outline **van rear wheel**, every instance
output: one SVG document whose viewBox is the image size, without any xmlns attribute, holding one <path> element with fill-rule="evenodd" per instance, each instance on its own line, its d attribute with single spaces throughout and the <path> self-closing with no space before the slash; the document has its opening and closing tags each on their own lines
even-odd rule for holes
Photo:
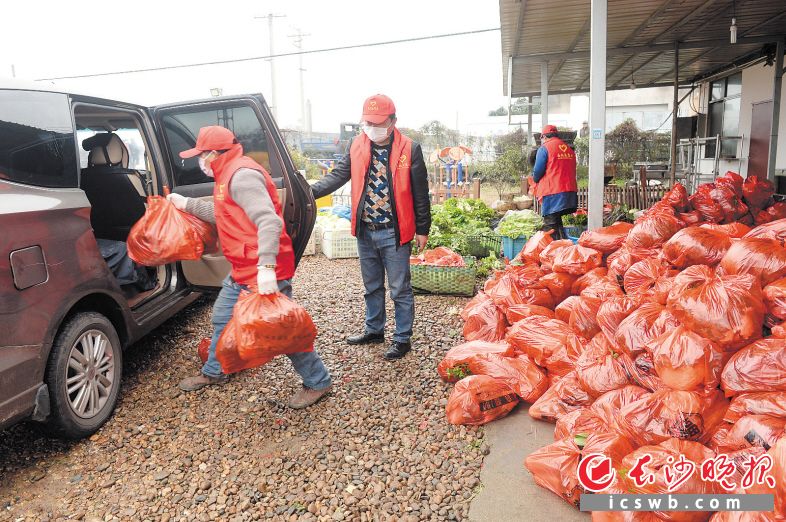
<svg viewBox="0 0 786 522">
<path fill-rule="evenodd" d="M 122 352 L 119 338 L 111 322 L 103 315 L 93 312 L 83 312 L 73 316 L 62 327 L 53 344 L 46 371 L 46 382 L 49 389 L 51 412 L 46 421 L 45 429 L 51 434 L 62 438 L 77 439 L 86 437 L 98 430 L 111 415 L 116 405 L 122 376 Z"/>
</svg>

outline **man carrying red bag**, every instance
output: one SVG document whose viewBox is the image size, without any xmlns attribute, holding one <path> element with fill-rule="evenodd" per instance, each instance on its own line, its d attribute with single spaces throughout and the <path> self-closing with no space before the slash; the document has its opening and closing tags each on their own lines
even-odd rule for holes
<svg viewBox="0 0 786 522">
<path fill-rule="evenodd" d="M 291 239 L 285 230 L 283 216 L 274 183 L 265 169 L 243 153 L 243 148 L 232 132 L 221 126 L 209 126 L 200 129 L 195 147 L 180 153 L 181 158 L 199 157 L 199 164 L 205 174 L 215 178 L 213 202 L 184 197 L 173 193 L 167 197 L 175 207 L 195 215 L 201 219 L 216 224 L 223 253 L 232 266 L 231 274 L 226 278 L 214 306 L 212 320 L 214 331 L 211 341 L 208 358 L 199 375 L 181 380 L 179 387 L 185 391 L 194 391 L 210 385 L 227 383 L 228 376 L 222 374 L 221 364 L 216 357 L 216 346 L 221 335 L 232 316 L 234 307 L 242 291 L 255 286 L 261 296 L 279 292 L 290 298 L 292 292 L 291 281 L 295 271 L 295 259 Z M 303 387 L 289 400 L 289 406 L 297 409 L 309 407 L 331 391 L 331 376 L 316 351 L 286 354 L 303 380 Z"/>
</svg>

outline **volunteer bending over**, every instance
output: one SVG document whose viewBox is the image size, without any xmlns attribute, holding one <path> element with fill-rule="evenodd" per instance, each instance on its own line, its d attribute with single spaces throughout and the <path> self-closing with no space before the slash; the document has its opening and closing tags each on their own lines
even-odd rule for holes
<svg viewBox="0 0 786 522">
<path fill-rule="evenodd" d="M 233 309 L 242 291 L 254 286 L 261 295 L 280 292 L 290 298 L 292 290 L 290 282 L 295 270 L 295 259 L 291 239 L 286 231 L 281 208 L 274 183 L 265 169 L 243 153 L 243 148 L 231 131 L 219 126 L 211 126 L 200 129 L 195 148 L 180 153 L 181 158 L 199 157 L 200 167 L 205 174 L 216 179 L 212 202 L 185 197 L 173 193 L 167 197 L 175 207 L 216 225 L 223 254 L 232 266 L 231 274 L 226 278 L 214 306 L 212 320 L 214 330 L 207 360 L 198 376 L 187 378 L 180 382 L 180 388 L 186 391 L 194 391 L 209 385 L 224 384 L 228 379 L 216 357 L 216 348 L 219 337 L 232 316 Z M 287 355 L 303 381 L 303 387 L 289 401 L 290 408 L 301 409 L 315 403 L 331 390 L 331 378 L 324 364 L 316 351 Z"/>
<path fill-rule="evenodd" d="M 559 138 L 557 128 L 553 125 L 547 125 L 542 129 L 541 146 L 537 151 L 533 171 L 533 178 L 536 183 L 535 194 L 540 204 L 541 214 L 544 220 L 544 230 L 553 230 L 552 239 L 568 239 L 563 227 L 562 216 L 576 212 L 578 206 L 576 172 L 576 155 L 572 148 Z"/>
</svg>

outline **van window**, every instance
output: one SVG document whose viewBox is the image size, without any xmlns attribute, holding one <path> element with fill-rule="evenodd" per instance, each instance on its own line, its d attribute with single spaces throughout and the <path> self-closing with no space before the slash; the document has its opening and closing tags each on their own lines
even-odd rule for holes
<svg viewBox="0 0 786 522">
<path fill-rule="evenodd" d="M 250 106 L 240 105 L 235 106 L 223 105 L 216 109 L 191 111 L 179 110 L 168 112 L 163 116 L 162 121 L 171 156 L 171 162 L 174 168 L 175 182 L 178 186 L 210 182 L 214 181 L 200 170 L 197 158 L 181 159 L 178 154 L 182 151 L 194 147 L 200 127 L 216 125 L 224 126 L 232 131 L 243 146 L 244 154 L 253 159 L 271 173 L 267 135 L 254 109 Z"/>
<path fill-rule="evenodd" d="M 46 187 L 78 187 L 78 167 L 73 125 L 67 95 L 59 93 L 24 91 L 0 90 L 0 179 L 7 179 L 15 182 Z"/>
<path fill-rule="evenodd" d="M 121 128 L 112 130 L 123 142 L 129 153 L 129 162 L 127 168 L 134 170 L 150 170 L 148 167 L 146 147 L 143 136 L 137 128 Z M 87 128 L 77 130 L 77 140 L 79 144 L 96 134 L 108 132 L 106 129 L 102 128 L 97 129 Z M 80 147 L 79 149 L 80 161 L 80 167 L 83 169 L 88 167 L 88 162 L 89 152 Z"/>
</svg>

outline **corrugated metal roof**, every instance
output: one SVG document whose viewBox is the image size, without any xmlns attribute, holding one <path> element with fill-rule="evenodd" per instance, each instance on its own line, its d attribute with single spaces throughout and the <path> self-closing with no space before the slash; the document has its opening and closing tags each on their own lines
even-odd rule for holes
<svg viewBox="0 0 786 522">
<path fill-rule="evenodd" d="M 611 89 L 629 87 L 632 78 L 638 86 L 673 84 L 674 70 L 674 41 L 680 41 L 680 83 L 690 83 L 744 57 L 763 51 L 769 37 L 786 35 L 786 0 L 608 0 L 607 35 L 607 87 Z M 589 88 L 590 0 L 564 0 L 558 3 L 548 0 L 499 0 L 503 73 L 502 77 L 503 91 L 507 96 L 509 57 L 513 57 L 513 96 L 539 95 L 541 83 L 541 60 L 548 63 L 550 93 L 586 92 Z M 737 18 L 739 44 L 727 45 L 732 14 Z"/>
</svg>

